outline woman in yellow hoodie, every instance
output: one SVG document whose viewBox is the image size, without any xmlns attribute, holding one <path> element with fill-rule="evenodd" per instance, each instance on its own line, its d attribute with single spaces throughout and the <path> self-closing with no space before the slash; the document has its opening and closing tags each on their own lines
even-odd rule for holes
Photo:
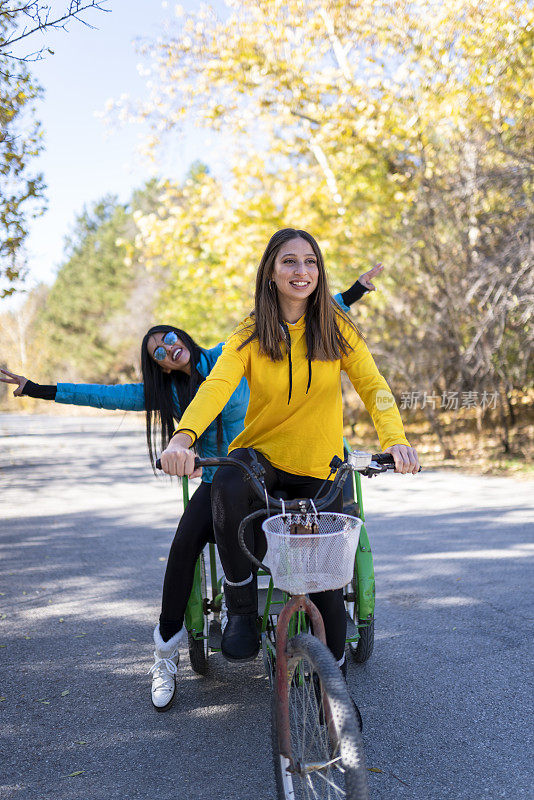
<svg viewBox="0 0 534 800">
<path fill-rule="evenodd" d="M 406 439 L 400 415 L 385 379 L 381 376 L 360 334 L 329 293 L 323 258 L 319 246 L 309 232 L 285 228 L 273 235 L 262 257 L 257 275 L 254 312 L 231 334 L 218 361 L 181 418 L 179 426 L 161 457 L 162 467 L 167 474 L 196 476 L 192 446 L 224 406 L 243 375 L 247 378 L 251 394 L 244 429 L 230 445 L 229 452 L 236 458 L 249 461 L 251 447 L 265 468 L 268 492 L 282 488 L 290 498 L 314 496 L 329 473 L 329 464 L 334 455 L 342 456 L 342 405 L 340 372 L 344 370 L 370 413 L 383 451 L 392 453 L 398 473 L 416 473 L 419 467 L 417 454 Z M 255 579 L 237 541 L 238 522 L 251 510 L 254 498 L 239 469 L 224 466 L 215 473 L 212 494 L 215 534 L 225 577 L 225 594 L 228 618 L 222 641 L 222 653 L 228 660 L 243 661 L 256 657 L 260 645 L 256 627 L 257 599 Z M 328 645 L 344 672 L 345 618 L 342 590 L 319 593 L 311 597 L 324 617 Z M 340 495 L 327 510 L 341 511 L 342 499 Z"/>
</svg>

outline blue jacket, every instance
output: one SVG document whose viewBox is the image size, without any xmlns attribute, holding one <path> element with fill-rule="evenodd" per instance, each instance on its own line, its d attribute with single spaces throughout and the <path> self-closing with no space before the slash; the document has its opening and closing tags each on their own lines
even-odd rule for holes
<svg viewBox="0 0 534 800">
<path fill-rule="evenodd" d="M 55 401 L 59 403 L 93 407 L 111 410 L 122 410 L 145 411 L 144 387 L 142 383 L 113 385 L 58 383 Z M 216 421 L 212 422 L 196 443 L 196 451 L 200 457 L 214 457 L 218 455 L 227 455 L 229 445 L 243 429 L 245 416 L 249 400 L 249 387 L 244 377 L 236 388 L 222 412 L 222 440 L 220 450 L 217 445 L 217 428 Z M 223 342 L 210 349 L 202 349 L 197 368 L 204 379 L 211 371 L 222 351 Z M 216 468 L 204 468 L 202 478 L 204 482 L 211 483 Z M 178 417 L 182 414 L 176 392 L 173 386 L 174 401 Z M 350 308 L 344 304 L 340 294 L 334 298 L 345 312 Z"/>
<path fill-rule="evenodd" d="M 125 410 L 144 411 L 145 407 L 144 387 L 142 383 L 110 385 L 58 383 L 55 401 L 59 403 L 93 407 L 111 410 Z M 217 421 L 212 422 L 197 442 L 196 449 L 199 456 L 210 457 L 227 454 L 229 445 L 243 429 L 245 416 L 249 400 L 249 389 L 245 378 L 243 378 L 229 400 L 222 412 L 222 439 L 220 451 L 217 446 Z M 202 376 L 206 377 L 213 367 L 222 350 L 222 343 L 213 348 L 202 350 L 197 367 Z M 203 468 L 202 480 L 208 483 L 212 481 L 215 468 Z M 173 386 L 174 401 L 178 416 L 182 416 L 176 391 Z"/>
</svg>

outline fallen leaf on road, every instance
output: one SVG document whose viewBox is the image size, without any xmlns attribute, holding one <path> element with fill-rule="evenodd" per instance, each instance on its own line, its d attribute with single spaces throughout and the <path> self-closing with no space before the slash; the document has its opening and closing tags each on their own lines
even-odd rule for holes
<svg viewBox="0 0 534 800">
<path fill-rule="evenodd" d="M 28 640 L 32 638 L 28 635 L 25 635 L 23 638 Z"/>
<path fill-rule="evenodd" d="M 85 770 L 78 770 L 80 771 L 75 771 L 69 774 L 61 776 L 59 777 L 75 777 L 81 775 L 85 773 Z"/>
<path fill-rule="evenodd" d="M 0 619 L 4 619 L 7 618 L 7 614 L 3 613 L 5 614 L 1 614 L 0 617 Z"/>
<path fill-rule="evenodd" d="M 158 560 L 164 562 L 162 561 L 166 561 L 166 558 L 164 557 L 159 557 Z"/>
<path fill-rule="evenodd" d="M 368 768 L 368 771 L 376 773 L 384 774 L 384 771 L 380 769 L 376 768 Z"/>
<path fill-rule="evenodd" d="M 70 692 L 70 690 L 65 690 L 61 692 L 61 696 L 63 697 L 68 695 Z"/>
<path fill-rule="evenodd" d="M 77 740 L 79 741 L 75 741 L 74 743 L 80 745 L 84 745 L 88 743 L 85 741 Z"/>
<path fill-rule="evenodd" d="M 78 634 L 76 634 L 74 638 L 81 638 L 87 635 L 87 633 L 86 632 L 82 632 Z"/>
<path fill-rule="evenodd" d="M 7 697 L 0 697 L 0 702 L 8 700 L 7 699 Z"/>
<path fill-rule="evenodd" d="M 61 623 L 65 622 L 64 621 L 64 618 L 59 618 L 58 622 L 59 621 Z"/>
</svg>

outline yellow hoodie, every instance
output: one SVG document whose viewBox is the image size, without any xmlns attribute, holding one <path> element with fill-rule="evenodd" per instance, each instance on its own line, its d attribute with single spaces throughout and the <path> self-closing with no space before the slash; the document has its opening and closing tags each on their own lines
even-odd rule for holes
<svg viewBox="0 0 534 800">
<path fill-rule="evenodd" d="M 346 372 L 372 418 L 383 450 L 394 444 L 408 444 L 398 410 L 386 381 L 380 374 L 366 345 L 344 318 L 338 315 L 337 320 L 342 333 L 353 349 L 345 356 L 333 361 L 312 361 L 309 366 L 306 354 L 305 317 L 287 326 L 291 340 L 291 364 L 287 353 L 281 361 L 272 361 L 268 356 L 259 353 L 258 341 L 254 340 L 238 351 L 239 346 L 249 335 L 254 324 L 251 316 L 244 320 L 231 335 L 214 367 L 181 418 L 177 431 L 193 433 L 197 439 L 223 408 L 242 377 L 246 376 L 250 390 L 250 399 L 243 430 L 230 445 L 229 452 L 238 448 L 253 447 L 264 455 L 275 467 L 292 474 L 324 478 L 329 475 L 329 463 L 334 455 L 342 456 L 342 400 L 340 374 L 342 369 Z"/>
</svg>

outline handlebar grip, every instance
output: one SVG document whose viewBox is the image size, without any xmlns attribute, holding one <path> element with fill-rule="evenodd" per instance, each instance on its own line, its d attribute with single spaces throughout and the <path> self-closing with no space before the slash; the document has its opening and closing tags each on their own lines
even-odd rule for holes
<svg viewBox="0 0 534 800">
<path fill-rule="evenodd" d="M 372 455 L 372 460 L 378 464 L 389 465 L 394 465 L 394 459 L 391 453 L 380 453 Z"/>
<path fill-rule="evenodd" d="M 195 459 L 194 466 L 195 464 L 195 469 L 199 468 L 201 466 L 200 461 L 200 460 L 197 456 Z M 161 464 L 161 460 L 158 458 L 155 463 L 156 469 L 161 470 L 162 468 Z"/>
<path fill-rule="evenodd" d="M 379 453 L 381 454 L 376 454 L 372 456 L 373 459 L 377 464 L 382 465 L 388 468 L 390 467 L 394 467 L 394 460 L 393 456 L 389 453 Z M 418 472 L 421 472 L 422 468 L 420 465 Z"/>
</svg>

